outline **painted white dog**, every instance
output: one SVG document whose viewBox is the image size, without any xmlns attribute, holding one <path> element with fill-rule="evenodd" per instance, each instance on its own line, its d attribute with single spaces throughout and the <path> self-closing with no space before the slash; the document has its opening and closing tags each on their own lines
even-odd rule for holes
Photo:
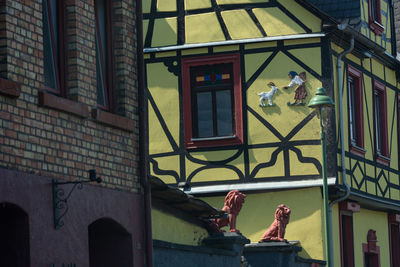
<svg viewBox="0 0 400 267">
<path fill-rule="evenodd" d="M 267 100 L 268 100 L 268 105 L 271 106 L 273 105 L 272 100 L 272 96 L 276 93 L 278 89 L 273 82 L 271 82 L 267 85 L 271 87 L 271 90 L 267 92 L 263 92 L 256 94 L 260 96 L 259 102 L 260 100 L 260 106 L 265 107 L 263 106 L 267 106 L 266 105 L 264 101 Z"/>
</svg>

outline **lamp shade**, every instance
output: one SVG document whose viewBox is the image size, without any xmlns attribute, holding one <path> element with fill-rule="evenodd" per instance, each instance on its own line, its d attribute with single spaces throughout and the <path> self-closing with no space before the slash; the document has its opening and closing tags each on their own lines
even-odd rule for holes
<svg viewBox="0 0 400 267">
<path fill-rule="evenodd" d="M 312 108 L 325 107 L 332 107 L 334 106 L 334 102 L 332 100 L 328 95 L 327 97 L 326 91 L 323 87 L 319 87 L 316 91 L 316 95 L 311 99 L 308 105 L 308 107 Z"/>
</svg>

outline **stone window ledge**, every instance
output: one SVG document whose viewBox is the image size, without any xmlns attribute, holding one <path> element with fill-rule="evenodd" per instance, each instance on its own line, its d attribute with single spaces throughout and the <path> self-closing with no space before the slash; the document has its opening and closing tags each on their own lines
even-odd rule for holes
<svg viewBox="0 0 400 267">
<path fill-rule="evenodd" d="M 20 84 L 16 82 L 5 79 L 4 78 L 0 78 L 0 94 L 4 95 L 9 97 L 18 98 L 21 92 Z"/>
<path fill-rule="evenodd" d="M 46 107 L 54 109 L 76 115 L 80 117 L 85 118 L 89 117 L 89 109 L 87 105 L 85 104 L 74 101 L 58 96 L 50 94 L 46 92 L 40 91 L 38 97 L 39 95 L 39 106 Z"/>
<path fill-rule="evenodd" d="M 91 114 L 93 119 L 94 119 L 100 123 L 116 128 L 124 130 L 129 132 L 133 132 L 134 131 L 135 125 L 134 120 L 115 114 L 107 112 L 97 108 L 98 109 L 92 109 L 92 110 Z"/>
</svg>

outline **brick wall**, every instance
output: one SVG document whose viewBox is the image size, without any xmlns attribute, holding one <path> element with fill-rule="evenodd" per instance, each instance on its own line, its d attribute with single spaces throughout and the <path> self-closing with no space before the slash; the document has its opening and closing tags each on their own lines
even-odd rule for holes
<svg viewBox="0 0 400 267">
<path fill-rule="evenodd" d="M 0 167 L 18 170 L 61 179 L 75 179 L 88 176 L 87 171 L 94 168 L 103 179 L 105 186 L 135 192 L 140 191 L 138 165 L 138 107 L 136 77 L 135 0 L 113 0 L 113 18 L 117 107 L 116 114 L 103 113 L 109 120 L 103 120 L 99 115 L 92 117 L 90 110 L 96 111 L 96 78 L 95 21 L 93 0 L 66 0 L 67 10 L 67 78 L 68 100 L 50 95 L 50 102 L 57 106 L 39 105 L 39 92 L 44 91 L 43 31 L 42 0 L 1 0 L 0 5 L 0 77 L 4 80 L 18 82 L 22 91 L 18 98 L 0 95 Z M 81 114 L 63 110 L 61 104 L 75 108 L 75 104 L 89 112 Z"/>
<path fill-rule="evenodd" d="M 395 26 L 396 42 L 397 52 L 400 53 L 400 0 L 394 0 L 394 10 L 395 22 Z"/>
</svg>

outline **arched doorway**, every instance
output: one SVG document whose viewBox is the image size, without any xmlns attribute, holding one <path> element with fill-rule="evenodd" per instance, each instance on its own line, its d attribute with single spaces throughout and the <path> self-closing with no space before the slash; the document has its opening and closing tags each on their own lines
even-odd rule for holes
<svg viewBox="0 0 400 267">
<path fill-rule="evenodd" d="M 103 218 L 96 221 L 89 225 L 88 229 L 89 235 L 89 253 L 90 267 L 118 267 L 133 266 L 132 238 L 130 233 L 118 223 L 111 219 Z"/>
<path fill-rule="evenodd" d="M 0 252 L 1 266 L 14 267 L 26 267 L 30 265 L 29 244 L 29 219 L 27 213 L 17 206 L 9 203 L 0 203 Z"/>
</svg>

